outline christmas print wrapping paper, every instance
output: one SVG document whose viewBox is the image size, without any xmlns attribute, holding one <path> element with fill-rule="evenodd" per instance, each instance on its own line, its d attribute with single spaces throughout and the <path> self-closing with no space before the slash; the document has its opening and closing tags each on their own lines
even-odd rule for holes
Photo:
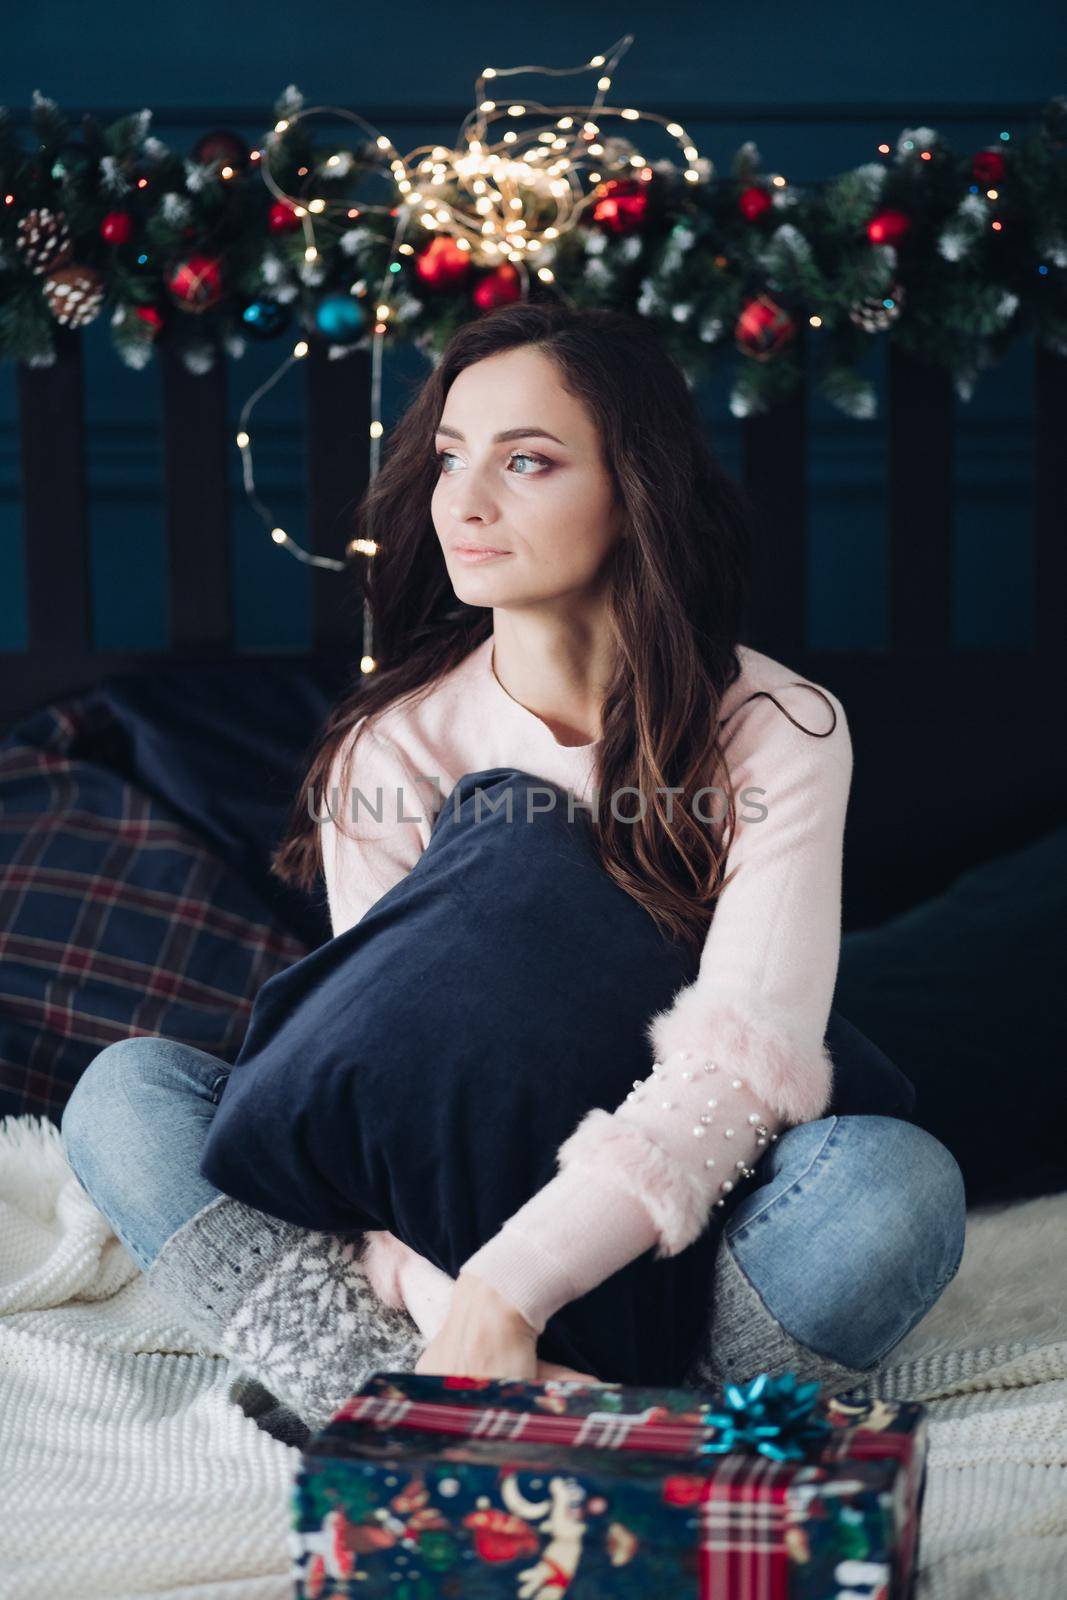
<svg viewBox="0 0 1067 1600">
<path fill-rule="evenodd" d="M 713 1391 L 377 1373 L 305 1447 L 293 1486 L 292 1573 L 298 1600 L 350 1595 L 397 1600 L 561 1600 L 874 1600 L 906 1600 L 914 1591 L 927 1447 L 926 1408 L 914 1402 L 809 1398 L 811 1426 L 769 1427 L 767 1409 L 756 1402 L 766 1377 L 740 1389 L 727 1385 L 734 1411 Z M 769 1385 L 793 1385 L 791 1373 Z"/>
</svg>

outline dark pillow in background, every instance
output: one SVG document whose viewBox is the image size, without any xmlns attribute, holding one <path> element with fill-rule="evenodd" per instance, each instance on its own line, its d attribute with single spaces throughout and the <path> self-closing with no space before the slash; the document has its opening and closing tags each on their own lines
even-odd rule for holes
<svg viewBox="0 0 1067 1600">
<path fill-rule="evenodd" d="M 142 1032 L 187 1042 L 232 1063 L 241 1047 L 255 996 L 267 980 L 331 937 L 324 892 L 303 896 L 269 874 L 269 854 L 281 837 L 308 752 L 341 682 L 328 671 L 297 663 L 254 662 L 203 669 L 175 667 L 112 681 L 28 715 L 0 740 L 0 1115 L 37 1114 L 58 1119 L 81 1072 L 107 1043 Z"/>
<path fill-rule="evenodd" d="M 1067 827 L 1060 827 L 1032 844 L 965 871 L 946 891 L 876 928 L 844 935 L 834 1005 L 880 1046 L 915 1084 L 918 1096 L 910 1120 L 930 1131 L 954 1154 L 964 1175 L 969 1206 L 1067 1189 L 1067 939 Z"/>
<path fill-rule="evenodd" d="M 323 886 L 313 895 L 294 890 L 269 872 L 270 854 L 280 842 L 295 796 L 330 708 L 346 691 L 354 669 L 334 662 L 234 659 L 213 666 L 162 666 L 147 673 L 118 675 L 104 682 L 100 692 L 128 737 L 127 776 L 195 827 L 289 929 L 313 949 L 332 936 Z"/>
</svg>

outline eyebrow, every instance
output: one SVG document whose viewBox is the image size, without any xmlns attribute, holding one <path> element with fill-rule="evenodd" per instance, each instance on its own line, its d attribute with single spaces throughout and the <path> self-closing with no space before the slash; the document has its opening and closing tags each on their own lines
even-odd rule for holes
<svg viewBox="0 0 1067 1600">
<path fill-rule="evenodd" d="M 543 428 L 535 427 L 518 427 L 496 433 L 492 438 L 492 442 L 500 442 L 528 437 L 544 437 L 562 445 L 564 442 Z M 460 431 L 442 424 L 437 427 L 436 432 L 464 441 L 464 435 Z"/>
</svg>

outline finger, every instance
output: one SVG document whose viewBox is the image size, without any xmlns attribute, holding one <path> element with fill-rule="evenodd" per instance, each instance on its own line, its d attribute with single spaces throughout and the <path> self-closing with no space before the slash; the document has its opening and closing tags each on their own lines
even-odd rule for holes
<svg viewBox="0 0 1067 1600">
<path fill-rule="evenodd" d="M 537 1377 L 540 1382 L 546 1379 L 568 1379 L 597 1384 L 601 1381 L 593 1374 L 579 1371 L 560 1364 L 539 1360 L 537 1370 Z"/>
</svg>

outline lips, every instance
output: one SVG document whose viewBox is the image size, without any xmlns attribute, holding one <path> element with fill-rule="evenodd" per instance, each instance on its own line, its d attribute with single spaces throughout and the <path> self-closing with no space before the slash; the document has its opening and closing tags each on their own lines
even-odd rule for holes
<svg viewBox="0 0 1067 1600">
<path fill-rule="evenodd" d="M 456 553 L 503 554 L 508 552 L 492 547 L 475 544 L 454 544 L 451 549 Z"/>
</svg>

